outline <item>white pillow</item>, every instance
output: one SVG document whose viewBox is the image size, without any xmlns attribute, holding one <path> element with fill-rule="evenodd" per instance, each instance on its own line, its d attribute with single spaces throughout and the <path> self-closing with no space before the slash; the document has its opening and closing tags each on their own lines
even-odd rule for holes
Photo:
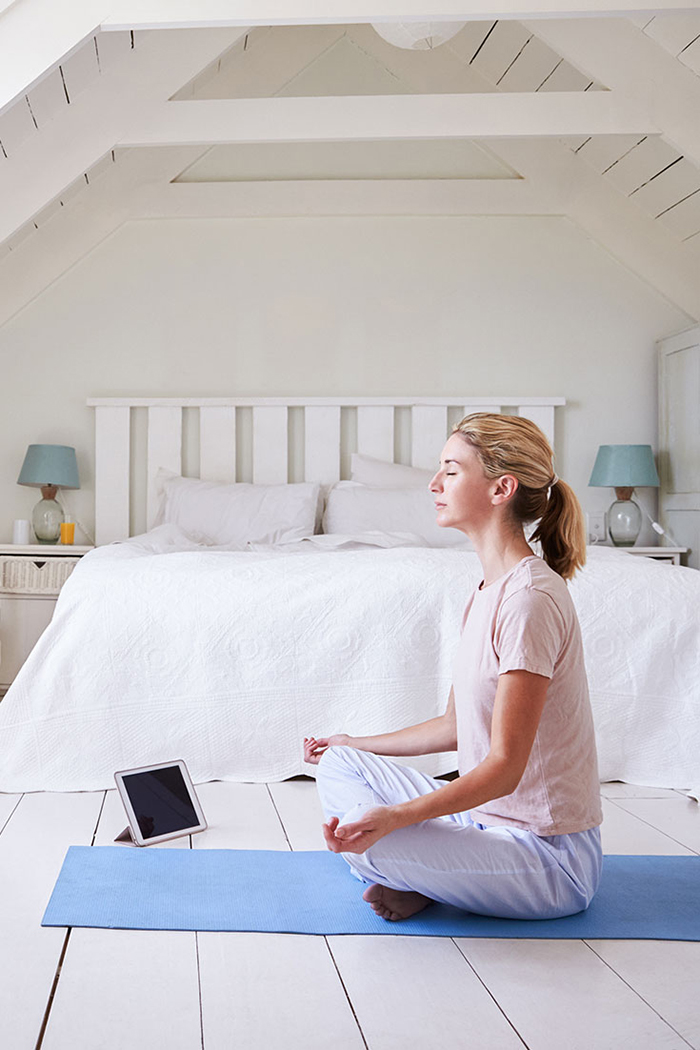
<svg viewBox="0 0 700 1050">
<path fill-rule="evenodd" d="M 473 549 L 470 540 L 458 530 L 438 526 L 435 520 L 436 514 L 433 497 L 427 489 L 410 488 L 398 489 L 382 489 L 359 485 L 354 482 L 340 482 L 332 488 L 329 494 L 323 521 L 323 532 L 329 534 L 353 534 L 374 531 L 389 533 L 412 533 L 421 536 L 429 547 L 460 547 L 464 549 Z"/>
<path fill-rule="evenodd" d="M 208 545 L 222 545 L 243 550 L 248 542 L 269 543 L 296 540 L 313 534 L 320 486 L 308 483 L 264 486 L 246 483 L 226 484 L 181 477 L 162 470 L 157 475 L 157 488 L 162 494 L 160 507 L 154 525 L 175 524 L 197 542 Z"/>
<path fill-rule="evenodd" d="M 351 457 L 351 477 L 353 481 L 370 487 L 383 488 L 405 489 L 415 487 L 426 488 L 434 475 L 436 471 L 392 463 L 354 452 Z"/>
</svg>

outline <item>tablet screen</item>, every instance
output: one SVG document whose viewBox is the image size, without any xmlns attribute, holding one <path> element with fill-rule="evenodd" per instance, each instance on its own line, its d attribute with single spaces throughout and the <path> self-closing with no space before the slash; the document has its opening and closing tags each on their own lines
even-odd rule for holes
<svg viewBox="0 0 700 1050">
<path fill-rule="evenodd" d="M 134 811 L 140 831 L 145 840 L 185 829 L 198 826 L 200 822 L 179 766 L 170 766 L 158 769 L 124 775 L 122 780 Z"/>
</svg>

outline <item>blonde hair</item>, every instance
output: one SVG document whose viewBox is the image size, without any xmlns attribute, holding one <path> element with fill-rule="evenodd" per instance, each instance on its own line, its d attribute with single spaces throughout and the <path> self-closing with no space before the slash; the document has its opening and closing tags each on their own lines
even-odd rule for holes
<svg viewBox="0 0 700 1050">
<path fill-rule="evenodd" d="M 518 487 L 511 505 L 515 521 L 521 524 L 538 521 L 537 526 L 530 539 L 541 544 L 543 558 L 550 567 L 565 579 L 570 579 L 585 562 L 585 531 L 583 515 L 579 502 L 571 487 L 557 477 L 553 469 L 553 451 L 543 432 L 532 421 L 522 417 L 485 413 L 475 413 L 467 416 L 453 428 L 453 433 L 459 433 L 475 451 L 488 478 L 496 478 L 508 473 L 517 479 Z"/>
</svg>

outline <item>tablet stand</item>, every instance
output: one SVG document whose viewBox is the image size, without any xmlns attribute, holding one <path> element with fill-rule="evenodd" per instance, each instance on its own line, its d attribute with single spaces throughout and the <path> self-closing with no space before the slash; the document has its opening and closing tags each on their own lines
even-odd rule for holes
<svg viewBox="0 0 700 1050">
<path fill-rule="evenodd" d="M 127 844 L 136 845 L 130 826 L 128 826 L 113 840 L 116 842 L 122 842 Z"/>
</svg>

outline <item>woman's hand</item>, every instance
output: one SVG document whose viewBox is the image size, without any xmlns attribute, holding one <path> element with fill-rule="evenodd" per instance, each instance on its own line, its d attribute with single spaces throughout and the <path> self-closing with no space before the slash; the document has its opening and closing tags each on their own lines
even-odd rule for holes
<svg viewBox="0 0 700 1050">
<path fill-rule="evenodd" d="M 394 807 L 388 806 L 378 806 L 367 810 L 359 820 L 339 826 L 339 819 L 333 816 L 323 827 L 324 838 L 328 849 L 337 852 L 362 854 L 377 841 L 400 826 Z"/>
<path fill-rule="evenodd" d="M 313 737 L 305 738 L 303 742 L 304 748 L 304 762 L 311 764 L 318 764 L 322 755 L 328 747 L 335 746 L 347 746 L 349 742 L 350 738 L 347 734 L 337 734 L 327 738 L 317 739 Z"/>
</svg>

